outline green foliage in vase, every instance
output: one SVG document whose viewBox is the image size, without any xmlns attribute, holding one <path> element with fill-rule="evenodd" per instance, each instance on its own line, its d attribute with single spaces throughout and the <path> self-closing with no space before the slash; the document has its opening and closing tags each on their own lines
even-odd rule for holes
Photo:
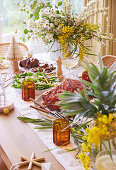
<svg viewBox="0 0 116 170">
<path fill-rule="evenodd" d="M 92 63 L 87 63 L 86 61 L 86 69 L 88 72 L 92 83 L 82 80 L 82 81 L 86 86 L 85 85 L 85 89 L 82 93 L 79 89 L 74 95 L 74 93 L 66 92 L 65 91 L 61 94 L 59 94 L 59 98 L 62 100 L 59 103 L 59 104 L 66 114 L 68 116 L 76 115 L 75 116 L 75 118 L 73 122 L 76 123 L 81 116 L 88 118 L 95 118 L 97 112 L 108 116 L 110 112 L 111 113 L 115 113 L 116 111 L 115 107 L 116 103 L 116 87 L 115 89 L 116 83 L 116 71 L 114 71 L 115 66 L 116 68 L 116 63 L 109 68 L 109 69 L 104 66 L 102 66 L 101 65 L 100 70 Z M 90 95 L 93 99 L 91 101 L 90 99 Z"/>
<path fill-rule="evenodd" d="M 89 23 L 89 18 L 92 16 L 99 15 L 97 14 L 101 13 L 106 17 L 107 25 L 108 27 L 109 25 L 108 8 L 103 8 L 91 10 L 90 9 L 95 7 L 97 5 L 97 1 L 90 1 L 86 6 L 80 13 L 76 13 L 72 9 L 72 2 L 67 0 L 62 1 L 58 1 L 55 5 L 50 3 L 50 1 L 39 1 L 35 0 L 26 2 L 25 0 L 20 0 L 19 7 L 21 11 L 26 13 L 27 16 L 28 14 L 28 21 L 22 23 L 24 23 L 25 24 L 25 28 L 23 32 L 28 39 L 32 38 L 33 39 L 38 39 L 42 38 L 43 42 L 48 45 L 51 44 L 50 50 L 51 50 L 55 42 L 58 42 L 58 46 L 56 50 L 54 52 L 61 50 L 63 53 L 64 57 L 67 57 L 67 52 L 68 54 L 69 50 L 72 55 L 76 54 L 77 58 L 78 56 L 81 62 L 84 58 L 85 54 L 90 55 L 94 55 L 96 54 L 91 54 L 90 49 L 87 43 L 88 40 L 93 39 L 94 39 L 100 42 L 103 40 L 113 40 L 113 35 L 110 33 L 105 33 L 101 32 L 101 29 L 99 24 L 93 24 Z"/>
</svg>

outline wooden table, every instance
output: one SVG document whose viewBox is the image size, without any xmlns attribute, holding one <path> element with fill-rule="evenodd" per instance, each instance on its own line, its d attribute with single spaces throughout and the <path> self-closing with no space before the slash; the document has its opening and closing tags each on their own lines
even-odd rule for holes
<svg viewBox="0 0 116 170">
<path fill-rule="evenodd" d="M 20 115 L 19 114 L 16 108 L 8 115 L 6 115 L 0 114 L 0 144 L 4 150 L 7 155 L 3 154 L 4 152 L 0 152 L 1 155 L 2 153 L 2 157 L 6 163 L 7 167 L 10 168 L 10 167 L 13 163 L 17 163 L 21 161 L 20 158 L 21 156 L 25 156 L 30 158 L 32 152 L 35 152 L 36 156 L 39 157 L 45 157 L 46 162 L 51 162 L 51 169 L 54 170 L 62 170 L 64 169 L 61 165 L 50 152 L 44 152 L 48 150 L 48 149 L 45 145 L 41 140 L 27 124 L 22 122 L 16 118 Z M 81 73 L 83 69 L 82 67 L 78 67 L 77 65 L 77 73 Z M 40 169 L 34 166 L 35 167 L 32 169 Z M 25 168 L 19 168 L 22 169 L 27 169 L 27 167 Z"/>
<path fill-rule="evenodd" d="M 0 144 L 2 147 L 2 148 L 0 147 L 0 153 L 2 158 L 6 164 L 7 167 L 10 168 L 11 164 L 20 162 L 20 156 L 25 156 L 30 158 L 32 152 L 35 152 L 36 156 L 39 157 L 45 157 L 46 162 L 51 162 L 51 169 L 54 170 L 64 170 L 64 169 L 61 165 L 50 152 L 44 152 L 48 150 L 48 149 L 43 143 L 40 138 L 36 135 L 30 127 L 26 124 L 17 119 L 18 112 L 16 108 L 12 111 L 11 111 L 9 115 L 6 115 L 0 114 Z M 39 167 L 33 166 L 33 169 L 40 169 Z M 19 169 L 22 169 L 26 170 L 27 168 L 27 166 L 24 167 Z"/>
</svg>

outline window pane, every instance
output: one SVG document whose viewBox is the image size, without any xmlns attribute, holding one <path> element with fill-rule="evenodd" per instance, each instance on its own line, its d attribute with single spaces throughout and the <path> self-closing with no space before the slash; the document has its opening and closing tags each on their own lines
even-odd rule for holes
<svg viewBox="0 0 116 170">
<path fill-rule="evenodd" d="M 81 9 L 84 3 L 84 0 L 72 0 L 72 4 L 73 8 L 76 12 L 80 12 Z"/>
<path fill-rule="evenodd" d="M 2 20 L 2 33 L 16 32 L 14 31 L 18 30 L 22 30 L 23 26 L 20 21 L 22 21 L 23 23 L 23 18 L 26 17 L 22 15 L 24 14 L 17 10 L 16 4 L 20 1 L 18 0 L 0 0 L 0 17 Z M 73 8 L 76 12 L 80 12 L 81 8 L 83 4 L 84 0 L 72 0 L 72 4 Z M 48 0 L 50 1 L 52 2 L 50 3 L 54 2 L 58 2 L 59 0 Z M 49 1 L 47 0 L 45 0 L 43 1 Z"/>
<path fill-rule="evenodd" d="M 17 30 L 22 30 L 23 28 L 23 23 L 25 16 L 25 12 L 23 15 L 23 12 L 19 11 L 17 5 L 18 2 L 19 4 L 19 0 L 0 0 L 0 17 L 2 21 L 2 31 L 3 35 L 5 33 L 15 32 Z M 45 1 L 49 1 L 49 0 L 42 0 Z M 50 1 L 52 4 L 52 0 L 50 0 Z M 29 2 L 29 0 L 26 1 Z M 22 20 L 22 25 L 21 23 Z"/>
</svg>

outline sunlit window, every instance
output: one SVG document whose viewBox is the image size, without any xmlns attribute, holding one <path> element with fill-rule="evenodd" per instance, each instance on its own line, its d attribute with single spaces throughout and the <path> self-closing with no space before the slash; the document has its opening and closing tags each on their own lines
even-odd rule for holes
<svg viewBox="0 0 116 170">
<path fill-rule="evenodd" d="M 81 9 L 84 3 L 84 0 L 72 0 L 72 4 L 73 8 L 76 12 L 80 12 Z"/>
<path fill-rule="evenodd" d="M 20 0 L 0 0 L 0 16 L 2 24 L 2 31 L 3 35 L 5 33 L 15 32 L 18 28 L 18 30 L 22 29 L 23 25 L 20 21 L 24 22 L 23 21 L 23 19 L 24 17 L 20 10 L 19 12 L 16 6 L 19 1 Z M 83 1 L 85 0 L 72 0 L 72 6 L 75 11 L 79 12 L 83 4 Z M 51 1 L 51 3 L 56 1 L 52 0 Z"/>
<path fill-rule="evenodd" d="M 7 33 L 15 31 L 16 27 L 16 24 L 19 19 L 21 16 L 19 12 L 17 11 L 16 4 L 18 1 L 19 0 L 7 0 L 3 1 L 5 0 L 0 0 L 0 14 L 2 25 L 2 33 Z M 17 26 L 20 28 L 20 25 Z"/>
</svg>

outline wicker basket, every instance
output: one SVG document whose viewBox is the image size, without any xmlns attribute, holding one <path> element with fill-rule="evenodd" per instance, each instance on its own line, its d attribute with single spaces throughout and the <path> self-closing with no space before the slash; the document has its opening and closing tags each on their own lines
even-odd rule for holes
<svg viewBox="0 0 116 170">
<path fill-rule="evenodd" d="M 116 56 L 111 55 L 107 55 L 102 57 L 103 65 L 109 68 L 110 68 L 113 63 L 116 62 Z"/>
<path fill-rule="evenodd" d="M 8 51 L 10 44 L 11 43 L 3 43 L 1 44 L 0 45 L 0 57 L 5 57 Z M 24 55 L 26 55 L 28 51 L 28 49 L 26 45 L 22 43 L 17 43 L 18 46 L 20 50 L 23 54 Z"/>
</svg>

